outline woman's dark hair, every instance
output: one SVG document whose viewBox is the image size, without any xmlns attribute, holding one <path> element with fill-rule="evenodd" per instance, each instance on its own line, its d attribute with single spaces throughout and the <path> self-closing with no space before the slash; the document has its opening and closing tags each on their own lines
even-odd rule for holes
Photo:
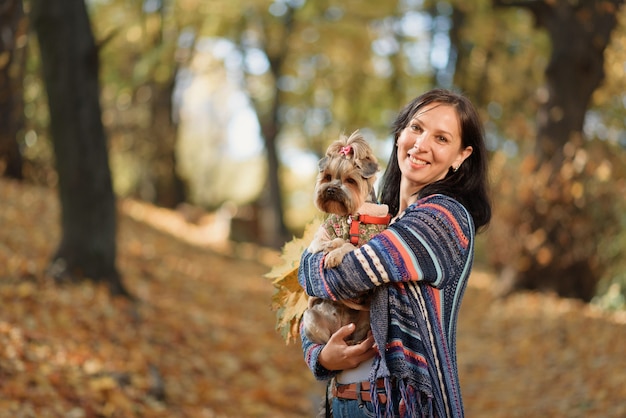
<svg viewBox="0 0 626 418">
<path fill-rule="evenodd" d="M 483 125 L 473 104 L 463 95 L 444 89 L 434 89 L 416 98 L 403 108 L 392 125 L 394 145 L 385 173 L 382 179 L 380 198 L 381 202 L 389 206 L 390 213 L 396 215 L 399 209 L 399 200 L 401 173 L 398 162 L 397 153 L 398 149 L 397 141 L 401 133 L 421 108 L 434 103 L 451 106 L 456 109 L 460 124 L 462 147 L 471 146 L 473 150 L 470 156 L 464 161 L 456 172 L 450 169 L 445 178 L 428 185 L 421 189 L 418 194 L 418 198 L 436 194 L 444 194 L 457 200 L 466 207 L 472 217 L 477 230 L 489 223 L 491 216 L 491 206 L 488 190 L 487 167 L 487 154 L 485 145 Z"/>
</svg>

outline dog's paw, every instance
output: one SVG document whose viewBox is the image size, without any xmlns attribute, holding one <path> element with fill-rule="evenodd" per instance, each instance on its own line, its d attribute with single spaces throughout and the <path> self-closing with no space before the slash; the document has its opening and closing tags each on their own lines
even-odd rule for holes
<svg viewBox="0 0 626 418">
<path fill-rule="evenodd" d="M 349 243 L 344 243 L 342 246 L 329 251 L 324 260 L 324 264 L 325 268 L 332 268 L 338 266 L 341 262 L 344 256 L 348 253 L 356 248 L 355 246 Z"/>
<path fill-rule="evenodd" d="M 327 242 L 326 241 L 324 251 L 329 252 L 342 247 L 344 245 L 349 243 L 345 240 L 341 238 L 335 238 L 330 241 Z"/>
<path fill-rule="evenodd" d="M 306 249 L 311 253 L 317 253 L 325 250 L 326 247 L 328 243 L 318 239 L 314 239 L 309 245 L 310 246 Z"/>
</svg>

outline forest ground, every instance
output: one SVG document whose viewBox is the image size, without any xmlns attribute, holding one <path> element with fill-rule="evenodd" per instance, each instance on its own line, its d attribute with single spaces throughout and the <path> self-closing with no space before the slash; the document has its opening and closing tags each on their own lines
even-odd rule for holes
<svg viewBox="0 0 626 418">
<path fill-rule="evenodd" d="M 54 285 L 44 272 L 49 258 L 59 240 L 59 205 L 53 191 L 0 179 L 0 418 L 43 417 L 173 417 L 313 417 L 323 386 L 314 380 L 303 362 L 298 344 L 286 345 L 275 329 L 275 314 L 270 307 L 273 285 L 263 276 L 278 259 L 277 253 L 250 245 L 211 241 L 215 230 L 185 222 L 182 214 L 127 200 L 119 203 L 118 264 L 124 282 L 137 301 L 110 298 L 106 290 L 96 284 Z M 543 294 L 519 293 L 502 300 L 492 296 L 493 277 L 478 267 L 472 275 L 460 313 L 458 329 L 458 364 L 467 417 L 591 417 L 626 417 L 626 319 L 620 315 L 603 313 L 584 304 Z"/>
</svg>

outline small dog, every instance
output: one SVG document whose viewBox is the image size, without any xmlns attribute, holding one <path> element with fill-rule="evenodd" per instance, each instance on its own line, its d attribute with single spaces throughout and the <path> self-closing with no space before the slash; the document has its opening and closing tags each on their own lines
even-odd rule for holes
<svg viewBox="0 0 626 418">
<path fill-rule="evenodd" d="M 324 260 L 325 268 L 331 268 L 337 266 L 346 254 L 369 240 L 372 236 L 386 228 L 390 219 L 387 205 L 380 205 L 375 202 L 374 184 L 379 166 L 372 149 L 359 132 L 355 131 L 349 137 L 343 136 L 328 147 L 325 157 L 319 161 L 314 203 L 317 208 L 329 215 L 317 232 L 307 251 L 313 253 L 323 251 L 327 253 Z M 353 322 L 357 327 L 347 342 L 349 344 L 355 344 L 365 339 L 370 328 L 369 319 L 369 304 L 370 296 L 368 292 L 361 297 L 347 301 L 332 301 L 314 297 L 309 298 L 308 307 L 302 318 L 304 332 L 311 341 L 321 344 L 326 343 L 334 332 L 343 326 Z"/>
</svg>

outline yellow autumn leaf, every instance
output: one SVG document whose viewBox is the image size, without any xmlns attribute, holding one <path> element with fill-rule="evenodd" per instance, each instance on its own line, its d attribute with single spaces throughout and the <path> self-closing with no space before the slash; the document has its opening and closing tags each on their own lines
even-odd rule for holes
<svg viewBox="0 0 626 418">
<path fill-rule="evenodd" d="M 297 271 L 301 256 L 304 251 L 309 245 L 312 240 L 322 221 L 321 219 L 316 219 L 306 226 L 303 236 L 300 238 L 295 237 L 284 245 L 280 256 L 282 263 L 275 266 L 264 276 L 271 279 L 281 278 L 290 273 L 295 268 Z"/>
<path fill-rule="evenodd" d="M 96 391 L 105 391 L 114 389 L 118 386 L 115 380 L 110 376 L 101 376 L 97 377 L 90 381 L 89 385 L 91 390 Z"/>
<path fill-rule="evenodd" d="M 282 263 L 273 267 L 264 277 L 271 279 L 276 290 L 272 300 L 272 309 L 276 311 L 277 320 L 276 329 L 281 333 L 288 343 L 298 337 L 299 331 L 299 322 L 307 306 L 308 297 L 299 284 L 297 275 L 301 256 L 312 240 L 322 221 L 321 219 L 316 219 L 307 225 L 302 238 L 296 238 L 286 243 L 281 252 Z"/>
</svg>

